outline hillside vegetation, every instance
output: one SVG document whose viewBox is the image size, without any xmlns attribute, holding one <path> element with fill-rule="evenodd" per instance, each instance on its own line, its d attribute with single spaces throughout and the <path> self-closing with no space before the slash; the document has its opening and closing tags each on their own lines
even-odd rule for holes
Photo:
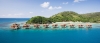
<svg viewBox="0 0 100 43">
<path fill-rule="evenodd" d="M 85 14 L 79 14 L 75 12 L 71 11 L 63 11 L 65 12 L 61 12 L 52 16 L 49 18 L 44 17 L 40 16 L 32 17 L 29 21 L 28 19 L 27 23 L 37 23 L 41 24 L 46 23 L 58 22 L 67 21 L 74 21 L 75 23 L 75 21 L 88 22 L 97 22 L 95 23 L 100 22 L 100 12 L 89 13 Z"/>
</svg>

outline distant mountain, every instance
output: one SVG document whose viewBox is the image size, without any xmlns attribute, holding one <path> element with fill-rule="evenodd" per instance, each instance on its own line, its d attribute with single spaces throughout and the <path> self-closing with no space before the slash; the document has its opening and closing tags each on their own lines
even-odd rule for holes
<svg viewBox="0 0 100 43">
<path fill-rule="evenodd" d="M 93 12 L 95 13 L 91 13 L 81 14 L 82 17 L 87 18 L 91 21 L 90 22 L 92 21 L 93 22 L 100 22 L 100 12 Z"/>
<path fill-rule="evenodd" d="M 76 21 L 89 22 L 99 22 L 100 24 L 100 12 L 89 13 L 83 14 L 79 14 L 75 12 L 71 11 L 63 11 L 65 12 L 61 12 L 52 16 L 49 18 L 44 17 L 40 16 L 32 17 L 29 21 L 28 19 L 27 23 L 41 23 L 39 24 L 45 23 L 49 23 L 56 22 L 69 21 Z"/>
<path fill-rule="evenodd" d="M 78 13 L 71 11 L 63 11 L 65 12 L 61 12 L 50 17 L 51 18 L 55 19 L 55 21 L 73 21 L 80 20 L 81 15 L 78 14 Z"/>
<path fill-rule="evenodd" d="M 90 13 L 82 14 L 82 16 L 94 17 L 100 16 L 100 12 L 93 12 L 95 13 Z"/>
</svg>

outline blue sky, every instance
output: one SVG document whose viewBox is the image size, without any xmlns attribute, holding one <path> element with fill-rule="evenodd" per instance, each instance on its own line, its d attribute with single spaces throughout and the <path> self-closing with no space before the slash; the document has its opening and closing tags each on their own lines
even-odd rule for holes
<svg viewBox="0 0 100 43">
<path fill-rule="evenodd" d="M 100 5 L 100 0 L 0 0 L 0 18 L 30 18 L 36 16 L 40 16 L 49 17 L 60 12 L 67 11 L 74 11 L 80 14 L 83 13 L 98 12 L 100 12 L 100 7 L 99 3 Z"/>
</svg>

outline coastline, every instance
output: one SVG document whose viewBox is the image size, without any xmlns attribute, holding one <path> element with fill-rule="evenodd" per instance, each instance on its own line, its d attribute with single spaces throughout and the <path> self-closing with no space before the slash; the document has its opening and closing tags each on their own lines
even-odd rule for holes
<svg viewBox="0 0 100 43">
<path fill-rule="evenodd" d="M 65 24 L 69 27 L 66 28 L 70 28 L 69 24 L 70 25 L 71 24 L 75 25 L 75 28 L 78 28 L 78 25 L 81 24 L 84 26 L 85 29 L 87 24 L 91 24 L 92 26 L 92 28 L 97 28 L 97 25 L 99 27 L 100 22 L 99 24 L 97 23 L 91 23 L 87 22 L 89 23 L 79 22 L 54 22 L 56 23 L 49 24 L 50 29 L 51 28 L 53 24 L 57 24 L 58 26 L 56 27 L 61 28 L 62 23 L 63 24 Z M 20 24 L 21 28 L 26 22 L 27 21 L 20 21 L 22 22 L 17 22 L 15 23 Z M 32 26 L 34 29 L 34 26 L 33 25 L 35 24 L 30 24 L 29 24 L 32 29 Z M 43 28 L 43 24 L 39 24 L 41 28 Z M 9 26 L 12 24 L 13 24 L 12 22 Z"/>
</svg>

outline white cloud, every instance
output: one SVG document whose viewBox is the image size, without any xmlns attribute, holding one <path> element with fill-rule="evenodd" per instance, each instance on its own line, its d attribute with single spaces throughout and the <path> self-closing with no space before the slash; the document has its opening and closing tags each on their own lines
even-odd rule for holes
<svg viewBox="0 0 100 43">
<path fill-rule="evenodd" d="M 48 9 L 50 10 L 57 9 L 61 9 L 62 7 L 61 6 L 55 7 L 50 6 Z"/>
<path fill-rule="evenodd" d="M 34 12 L 29 12 L 31 14 Z"/>
<path fill-rule="evenodd" d="M 48 8 L 50 10 L 57 9 L 61 9 L 63 7 L 59 6 L 58 7 L 48 6 L 51 4 L 49 2 L 45 2 L 41 4 L 41 7 L 46 8 Z M 68 2 L 67 2 L 63 4 L 68 4 Z M 40 11 L 43 12 L 45 11 Z"/>
<path fill-rule="evenodd" d="M 79 0 L 74 0 L 74 2 L 79 2 Z"/>
<path fill-rule="evenodd" d="M 61 4 L 68 4 L 68 2 L 64 2 Z"/>
<path fill-rule="evenodd" d="M 59 6 L 57 7 L 53 7 L 56 9 L 61 9 L 63 7 Z"/>
<path fill-rule="evenodd" d="M 77 2 L 84 1 L 86 0 L 74 0 L 74 2 Z"/>
<path fill-rule="evenodd" d="M 23 13 L 18 13 L 20 14 L 9 14 L 1 15 L 4 19 L 4 17 L 9 18 L 16 18 L 24 16 L 23 15 Z"/>
<path fill-rule="evenodd" d="M 47 9 L 51 10 L 55 9 L 51 6 Z"/>
<path fill-rule="evenodd" d="M 46 8 L 48 7 L 50 3 L 49 2 L 45 2 L 41 4 L 41 7 Z"/>
</svg>

